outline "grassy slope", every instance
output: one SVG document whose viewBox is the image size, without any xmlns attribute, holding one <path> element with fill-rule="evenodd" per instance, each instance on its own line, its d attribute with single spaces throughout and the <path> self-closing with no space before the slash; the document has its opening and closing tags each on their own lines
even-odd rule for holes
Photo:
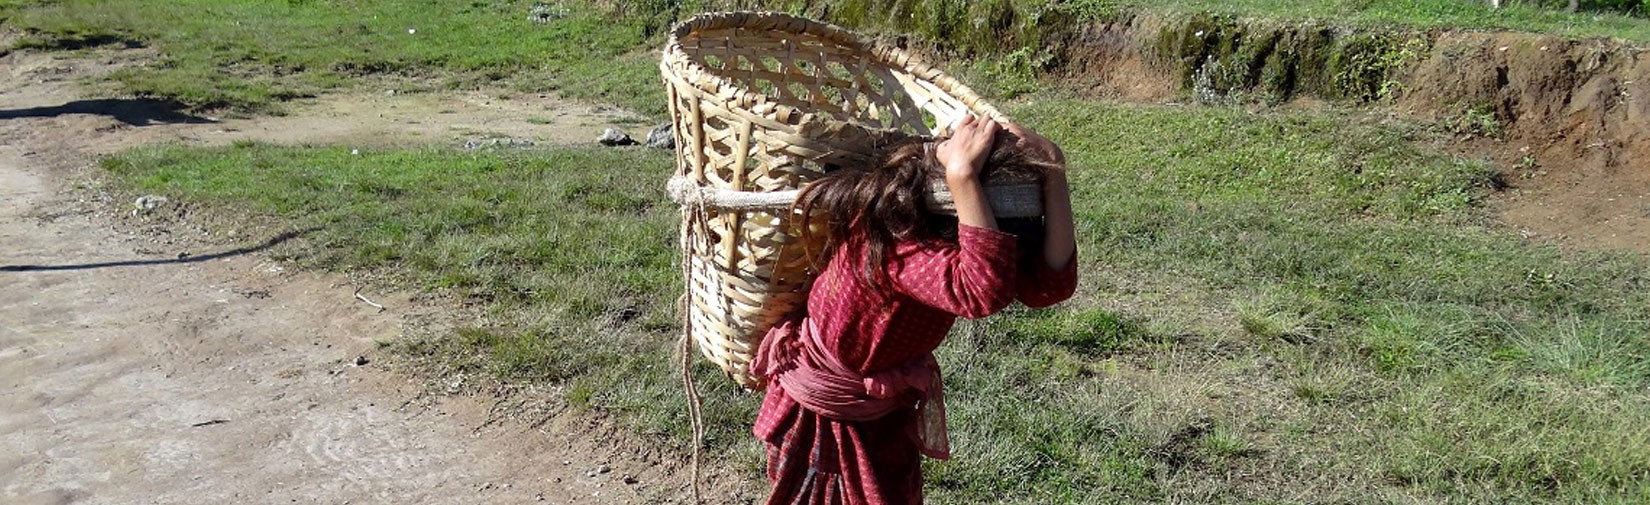
<svg viewBox="0 0 1650 505">
<path fill-rule="evenodd" d="M 567 15 L 551 23 L 535 23 L 528 18 L 534 2 L 525 0 L 332 2 L 301 0 L 270 2 L 103 0 L 0 0 L 0 26 L 25 32 L 19 47 L 68 48 L 109 44 L 148 45 L 163 49 L 162 64 L 122 71 L 113 77 L 119 92 L 179 100 L 193 106 L 258 111 L 278 109 L 279 102 L 355 83 L 365 76 L 400 75 L 422 85 L 436 79 L 445 87 L 507 87 L 523 91 L 555 91 L 567 96 L 613 103 L 659 118 L 666 112 L 654 92 L 652 55 L 642 49 L 662 42 L 657 33 L 673 14 L 666 2 L 623 2 L 626 16 L 612 17 L 581 2 L 551 3 Z M 1009 53 L 1025 45 L 1037 45 L 1038 31 L 1063 14 L 1074 19 L 1107 19 L 1138 10 L 1171 13 L 1211 12 L 1241 17 L 1322 20 L 1350 26 L 1505 29 L 1650 42 L 1650 20 L 1617 15 L 1563 13 L 1514 5 L 1497 11 L 1476 0 L 1321 0 L 1306 2 L 1279 0 L 1175 0 L 1164 2 L 1133 0 L 995 0 L 982 2 L 882 0 L 832 0 L 804 8 L 792 0 L 731 1 L 693 0 L 682 2 L 681 13 L 742 4 L 822 15 L 854 27 L 916 34 L 946 46 L 987 53 Z M 1016 61 L 989 66 L 984 73 L 1017 74 L 1037 66 L 1033 51 Z M 1017 94 L 1029 85 L 1012 81 L 1006 86 Z M 1002 36 L 1003 27 L 1019 36 Z"/>
<path fill-rule="evenodd" d="M 365 2 L 296 1 L 268 2 L 106 0 L 66 0 L 32 8 L 0 7 L 7 24 L 33 34 L 21 40 L 19 47 L 66 48 L 112 43 L 157 46 L 165 57 L 161 64 L 118 72 L 111 77 L 121 92 L 174 99 L 199 107 L 226 107 L 254 111 L 276 108 L 279 102 L 358 82 L 363 77 L 399 76 L 417 84 L 459 88 L 506 87 L 522 91 L 556 91 L 569 97 L 620 102 L 657 117 L 664 114 L 663 100 L 643 101 L 636 98 L 655 92 L 653 56 L 639 47 L 646 38 L 641 22 L 616 22 L 593 8 L 576 6 L 550 24 L 529 20 L 531 2 L 507 1 L 445 2 L 391 1 Z"/>
<path fill-rule="evenodd" d="M 1245 17 L 1262 17 L 1274 19 L 1313 19 L 1355 26 L 1403 26 L 1421 28 L 1504 30 L 1545 33 L 1571 37 L 1607 37 L 1639 42 L 1650 42 L 1650 22 L 1643 18 L 1610 13 L 1585 12 L 1573 13 L 1538 8 L 1514 1 L 1501 9 L 1490 8 L 1488 0 L 1324 0 L 1302 1 L 1280 0 L 1170 0 L 1156 1 L 1126 0 L 1074 0 L 1064 3 L 1075 12 L 1101 16 L 1133 9 L 1155 9 L 1170 12 L 1209 12 Z"/>
<path fill-rule="evenodd" d="M 935 499 L 962 502 L 1222 501 L 1637 502 L 1650 495 L 1650 465 L 1636 456 L 1650 452 L 1650 352 L 1645 258 L 1530 245 L 1488 224 L 1475 200 L 1485 192 L 1486 168 L 1413 147 L 1429 133 L 1329 114 L 1249 113 L 1237 109 L 1135 107 L 1044 99 L 1010 112 L 1066 144 L 1077 168 L 1085 283 L 1078 299 L 1054 311 L 1018 312 L 971 326 L 944 348 L 958 459 L 929 467 Z M 660 153 L 567 149 L 498 153 L 305 149 L 243 145 L 219 149 L 160 147 L 132 151 L 107 163 L 123 184 L 204 204 L 232 217 L 317 230 L 280 251 L 316 267 L 400 272 L 402 282 L 460 294 L 486 307 L 494 324 L 396 346 L 455 372 L 557 384 L 573 404 L 614 413 L 643 433 L 679 442 L 685 432 L 670 356 L 674 338 L 673 211 L 659 189 L 670 162 Z M 658 113 L 645 23 L 575 9 L 566 20 L 542 26 L 525 21 L 527 2 L 473 2 L 458 8 L 411 2 L 179 2 L 164 6 L 117 0 L 24 10 L 17 23 L 46 30 L 46 40 L 138 40 L 162 49 L 173 63 L 117 76 L 127 87 L 199 103 L 265 107 L 380 71 L 468 86 L 493 79 L 515 87 L 543 86 Z M 754 472 L 755 449 L 743 431 L 754 404 L 702 367 L 715 446 Z M 1373 2 L 1286 7 L 1249 1 L 1233 5 L 1352 19 L 1388 5 L 1445 5 L 1451 2 Z"/>
</svg>

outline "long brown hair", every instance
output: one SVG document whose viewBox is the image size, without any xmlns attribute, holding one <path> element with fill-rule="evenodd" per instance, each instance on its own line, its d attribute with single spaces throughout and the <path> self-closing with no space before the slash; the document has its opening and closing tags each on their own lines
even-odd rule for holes
<svg viewBox="0 0 1650 505">
<path fill-rule="evenodd" d="M 803 189 L 791 209 L 823 226 L 828 235 L 822 251 L 808 251 L 816 268 L 823 268 L 849 240 L 864 240 L 865 255 L 861 276 L 871 286 L 886 287 L 890 284 L 885 267 L 888 252 L 898 242 L 956 242 L 956 217 L 933 213 L 927 206 L 924 196 L 933 181 L 943 180 L 945 170 L 934 157 L 930 145 L 939 141 L 925 137 L 913 137 L 893 142 L 881 149 L 873 162 L 863 166 L 826 167 L 827 175 Z M 1005 176 L 1038 178 L 1050 168 L 1047 162 L 1033 159 L 1016 146 L 1018 138 L 1006 131 L 999 132 L 984 166 L 982 182 Z M 1038 220 L 1016 223 L 1013 228 L 1023 231 L 1022 238 L 1042 235 Z M 813 243 L 814 226 L 803 226 L 805 243 Z"/>
</svg>

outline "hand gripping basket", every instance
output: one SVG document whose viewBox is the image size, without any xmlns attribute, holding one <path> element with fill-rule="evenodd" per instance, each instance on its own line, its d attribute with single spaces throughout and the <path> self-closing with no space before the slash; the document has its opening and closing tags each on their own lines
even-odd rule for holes
<svg viewBox="0 0 1650 505">
<path fill-rule="evenodd" d="M 762 387 L 746 370 L 759 341 L 771 326 L 803 301 L 814 275 L 798 227 L 804 220 L 790 215 L 789 206 L 799 188 L 822 175 L 827 165 L 843 166 L 869 161 L 878 146 L 909 135 L 937 136 L 962 115 L 1003 116 L 957 80 L 895 48 L 873 43 L 835 26 L 777 13 L 738 12 L 702 14 L 677 25 L 666 46 L 660 67 L 668 92 L 677 149 L 677 170 L 669 189 L 685 211 L 682 225 L 688 333 L 704 354 L 744 388 Z M 992 193 L 994 209 L 1007 210 L 999 199 L 1031 200 L 1029 216 L 1042 213 L 1036 189 Z M 948 194 L 929 199 L 943 204 Z"/>
</svg>

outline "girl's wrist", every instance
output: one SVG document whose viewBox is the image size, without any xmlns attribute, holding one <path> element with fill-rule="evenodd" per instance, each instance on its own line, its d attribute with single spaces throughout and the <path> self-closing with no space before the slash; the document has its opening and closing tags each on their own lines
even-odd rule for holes
<svg viewBox="0 0 1650 505">
<path fill-rule="evenodd" d="M 947 189 L 952 193 L 954 199 L 963 193 L 978 193 L 983 194 L 984 190 L 983 184 L 976 178 L 967 177 L 955 178 L 947 177 L 946 182 Z"/>
<path fill-rule="evenodd" d="M 947 183 L 952 185 L 973 182 L 978 182 L 978 170 L 971 166 L 963 165 L 947 165 L 945 168 L 945 178 Z"/>
</svg>

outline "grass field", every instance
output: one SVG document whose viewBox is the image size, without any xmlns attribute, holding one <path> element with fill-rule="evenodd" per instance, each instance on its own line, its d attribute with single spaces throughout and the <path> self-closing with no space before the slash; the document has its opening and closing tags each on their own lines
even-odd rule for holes
<svg viewBox="0 0 1650 505">
<path fill-rule="evenodd" d="M 1009 112 L 1064 144 L 1072 158 L 1084 282 L 1075 300 L 1051 311 L 1018 310 L 959 329 L 942 350 L 957 458 L 928 468 L 930 496 L 939 503 L 1642 503 L 1650 499 L 1650 258 L 1634 254 L 1576 250 L 1526 241 L 1489 220 L 1482 201 L 1495 183 L 1490 167 L 1437 152 L 1434 131 L 1353 112 L 1251 112 L 1240 108 L 1140 106 L 1079 101 L 1032 93 Z M 174 196 L 208 215 L 273 230 L 316 229 L 274 251 L 315 268 L 380 273 L 399 284 L 451 294 L 483 308 L 490 325 L 388 344 L 438 374 L 480 374 L 553 386 L 573 406 L 609 414 L 646 437 L 680 447 L 687 433 L 671 356 L 676 336 L 675 208 L 662 194 L 670 156 L 650 151 L 565 148 L 484 152 L 286 147 L 251 143 L 219 148 L 155 146 L 116 155 L 104 163 L 119 188 Z M 542 25 L 526 19 L 532 2 L 95 2 L 0 2 L 7 25 L 37 30 L 21 44 L 35 50 L 129 41 L 162 51 L 166 63 L 113 76 L 121 89 L 246 110 L 278 110 L 283 99 L 386 79 L 437 87 L 550 90 L 659 115 L 649 17 L 618 17 L 570 3 L 565 17 Z M 1519 27 L 1573 34 L 1585 30 L 1646 41 L 1644 20 L 1479 9 L 1466 1 L 1178 2 L 1152 7 L 1421 26 Z M 713 450 L 756 479 L 757 451 L 747 432 L 755 402 L 701 364 Z M 1064 2 L 1092 17 L 1143 6 L 1143 2 Z"/>
<path fill-rule="evenodd" d="M 198 107 L 258 111 L 279 110 L 279 102 L 378 79 L 425 88 L 486 88 L 530 92 L 553 91 L 572 98 L 621 103 L 656 117 L 664 114 L 663 100 L 642 100 L 658 88 L 654 58 L 641 44 L 648 39 L 643 22 L 616 22 L 601 10 L 579 5 L 547 11 L 550 19 L 540 24 L 531 18 L 533 2 L 509 1 L 443 2 L 385 1 L 370 2 L 185 0 L 162 2 L 140 0 L 64 0 L 26 8 L 0 3 L 5 26 L 29 33 L 16 44 L 19 48 L 69 49 L 113 44 L 155 47 L 163 55 L 160 64 L 117 72 L 109 83 L 117 92 L 172 99 Z"/>
<path fill-rule="evenodd" d="M 0 28 L 22 32 L 16 48 L 69 49 L 109 45 L 154 46 L 163 56 L 158 65 L 122 70 L 103 85 L 115 92 L 176 100 L 200 108 L 226 108 L 243 112 L 277 112 L 282 101 L 387 78 L 404 87 L 554 91 L 564 96 L 620 105 L 657 118 L 666 113 L 658 96 L 653 54 L 669 21 L 702 10 L 742 5 L 829 16 L 831 20 L 867 30 L 912 35 L 953 52 L 1009 56 L 1011 65 L 989 64 L 979 74 L 1011 73 L 1001 91 L 1023 92 L 1036 88 L 1018 73 L 1032 72 L 1045 31 L 1070 28 L 1062 20 L 1106 20 L 1137 12 L 1170 14 L 1211 13 L 1231 17 L 1306 20 L 1355 27 L 1502 29 L 1551 33 L 1574 37 L 1611 37 L 1639 43 L 1650 42 L 1650 19 L 1597 12 L 1572 14 L 1513 2 L 1498 11 L 1477 0 L 1248 0 L 1226 1 L 1192 0 L 994 0 L 985 2 L 870 0 L 728 2 L 724 0 L 620 2 L 615 10 L 572 1 L 481 0 L 462 2 L 288 0 L 284 1 L 0 0 Z"/>
<path fill-rule="evenodd" d="M 929 467 L 935 499 L 982 504 L 1013 495 L 1023 503 L 1149 500 L 1264 502 L 1364 501 L 1629 503 L 1650 498 L 1650 394 L 1650 306 L 1644 257 L 1568 251 L 1523 241 L 1485 221 L 1477 203 L 1490 182 L 1486 167 L 1413 147 L 1410 141 L 1430 134 L 1331 114 L 1254 114 L 1237 109 L 1140 107 L 1055 100 L 1030 102 L 1011 112 L 1062 141 L 1073 155 L 1085 281 L 1076 300 L 1052 311 L 1016 311 L 958 332 L 944 350 L 958 459 Z M 669 171 L 669 157 L 654 152 L 570 149 L 478 154 L 441 150 L 365 152 L 252 145 L 212 149 L 157 146 L 117 156 L 106 167 L 131 186 L 289 227 L 320 228 L 282 253 L 317 267 L 405 272 L 402 281 L 484 303 L 496 325 L 394 346 L 455 373 L 484 373 L 559 386 L 574 405 L 610 413 L 663 443 L 678 444 L 686 437 L 672 368 L 675 211 L 658 187 Z M 756 399 L 737 393 L 707 367 L 713 445 L 754 473 L 755 448 L 744 432 Z"/>
<path fill-rule="evenodd" d="M 1093 17 L 1104 17 L 1134 9 L 1156 9 L 1174 12 L 1208 12 L 1244 17 L 1261 17 L 1273 19 L 1312 19 L 1354 26 L 1403 26 L 1427 29 L 1438 28 L 1525 31 L 1576 37 L 1610 37 L 1642 42 L 1650 41 L 1650 23 L 1641 14 L 1637 16 L 1607 11 L 1587 11 L 1571 13 L 1559 9 L 1538 7 L 1534 2 L 1506 1 L 1502 9 L 1492 9 L 1487 0 L 1325 0 L 1303 1 L 1275 0 L 1168 0 L 1151 2 L 1136 0 L 1074 0 L 1062 3 L 1070 10 Z"/>
</svg>

